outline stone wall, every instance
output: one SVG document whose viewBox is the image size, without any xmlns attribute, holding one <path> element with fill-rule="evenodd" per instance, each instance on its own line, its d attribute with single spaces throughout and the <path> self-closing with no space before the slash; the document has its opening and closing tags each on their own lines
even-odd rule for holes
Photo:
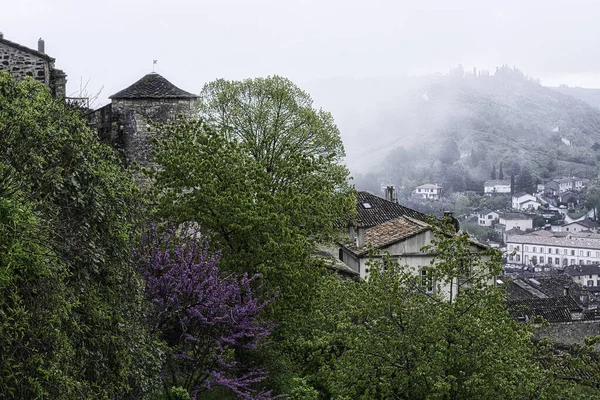
<svg viewBox="0 0 600 400">
<path fill-rule="evenodd" d="M 195 109 L 195 101 L 188 99 L 114 99 L 109 110 L 104 107 L 96 111 L 98 124 L 99 132 L 104 139 L 123 151 L 127 165 L 138 163 L 143 166 L 149 164 L 151 156 L 152 130 L 150 122 L 166 123 L 174 121 L 181 115 L 187 118 L 193 114 Z M 110 125 L 110 134 L 106 128 Z"/>
<path fill-rule="evenodd" d="M 54 66 L 47 60 L 39 57 L 27 52 L 14 48 L 3 43 L 0 43 L 0 70 L 6 70 L 12 74 L 15 78 L 20 79 L 30 76 L 48 86 L 50 85 L 50 73 Z"/>
<path fill-rule="evenodd" d="M 600 320 L 592 320 L 590 321 L 578 321 L 559 323 L 553 323 L 548 326 L 539 328 L 536 332 L 536 337 L 548 337 L 553 342 L 568 345 L 578 344 L 583 345 L 586 337 L 600 335 Z M 600 349 L 600 344 L 595 346 Z"/>
<path fill-rule="evenodd" d="M 54 68 L 54 63 L 53 59 L 42 54 L 36 55 L 34 51 L 28 51 L 23 46 L 6 44 L 12 42 L 6 41 L 0 41 L 0 70 L 6 70 L 17 79 L 23 79 L 27 77 L 32 77 L 50 88 L 53 96 L 61 98 L 66 97 L 66 74 L 61 70 Z"/>
</svg>

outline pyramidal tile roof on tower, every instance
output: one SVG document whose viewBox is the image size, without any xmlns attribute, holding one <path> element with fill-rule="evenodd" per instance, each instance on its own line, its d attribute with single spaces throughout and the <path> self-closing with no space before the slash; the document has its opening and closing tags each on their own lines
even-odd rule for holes
<svg viewBox="0 0 600 400">
<path fill-rule="evenodd" d="M 109 97 L 111 99 L 190 99 L 197 98 L 198 96 L 190 93 L 178 88 L 162 76 L 156 73 L 151 73 L 146 75 L 130 86 Z"/>
</svg>

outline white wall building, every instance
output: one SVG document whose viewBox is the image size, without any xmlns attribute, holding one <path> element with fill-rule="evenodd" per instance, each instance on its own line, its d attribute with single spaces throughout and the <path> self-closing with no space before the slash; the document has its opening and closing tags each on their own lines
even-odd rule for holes
<svg viewBox="0 0 600 400">
<path fill-rule="evenodd" d="M 442 195 L 442 187 L 436 184 L 426 184 L 417 186 L 413 192 L 413 195 L 422 198 L 434 200 L 438 200 Z"/>
<path fill-rule="evenodd" d="M 478 224 L 481 226 L 492 227 L 494 224 L 498 222 L 498 217 L 499 217 L 498 213 L 490 210 L 483 210 L 478 213 Z"/>
<path fill-rule="evenodd" d="M 569 235 L 561 237 L 546 237 L 528 234 L 526 235 L 511 235 L 506 238 L 507 250 L 507 259 L 509 263 L 514 263 L 526 265 L 549 265 L 557 268 L 569 265 L 585 265 L 600 264 L 600 239 L 596 238 L 582 237 L 578 237 L 575 235 Z"/>
<path fill-rule="evenodd" d="M 510 180 L 491 180 L 484 183 L 484 195 L 503 194 L 511 194 L 511 184 Z"/>
<path fill-rule="evenodd" d="M 575 282 L 579 284 L 583 287 L 591 288 L 600 289 L 600 266 L 596 264 L 589 265 L 571 265 L 565 268 L 565 273 L 571 276 Z"/>
<path fill-rule="evenodd" d="M 542 205 L 538 202 L 536 197 L 530 194 L 526 194 L 522 193 L 524 194 L 519 194 L 512 197 L 512 208 L 516 210 L 523 210 L 532 209 L 536 210 Z"/>
</svg>

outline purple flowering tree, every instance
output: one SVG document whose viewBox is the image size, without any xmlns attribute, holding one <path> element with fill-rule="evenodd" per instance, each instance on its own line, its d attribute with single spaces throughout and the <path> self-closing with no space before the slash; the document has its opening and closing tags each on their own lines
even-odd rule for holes
<svg viewBox="0 0 600 400">
<path fill-rule="evenodd" d="M 262 391 L 256 387 L 267 375 L 265 370 L 248 365 L 240 360 L 237 353 L 261 347 L 272 326 L 260 321 L 259 314 L 275 297 L 263 301 L 255 295 L 252 287 L 258 276 L 225 274 L 218 270 L 219 254 L 210 253 L 208 242 L 200 238 L 198 231 L 187 226 L 178 231 L 172 223 L 161 233 L 154 224 L 143 234 L 141 243 L 136 252 L 139 271 L 145 281 L 146 295 L 153 305 L 150 323 L 152 330 L 164 340 L 168 349 L 167 359 L 162 377 L 167 398 L 176 397 L 175 391 L 185 390 L 195 400 L 204 392 L 216 387 L 228 388 L 238 399 L 272 399 L 271 391 Z"/>
</svg>

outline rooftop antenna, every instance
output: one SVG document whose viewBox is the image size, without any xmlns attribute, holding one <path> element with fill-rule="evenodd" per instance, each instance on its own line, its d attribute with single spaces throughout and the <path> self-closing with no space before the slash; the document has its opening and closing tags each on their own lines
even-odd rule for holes
<svg viewBox="0 0 600 400">
<path fill-rule="evenodd" d="M 151 72 L 155 73 L 155 65 L 156 65 L 158 60 L 154 59 L 153 60 L 153 71 Z"/>
</svg>

